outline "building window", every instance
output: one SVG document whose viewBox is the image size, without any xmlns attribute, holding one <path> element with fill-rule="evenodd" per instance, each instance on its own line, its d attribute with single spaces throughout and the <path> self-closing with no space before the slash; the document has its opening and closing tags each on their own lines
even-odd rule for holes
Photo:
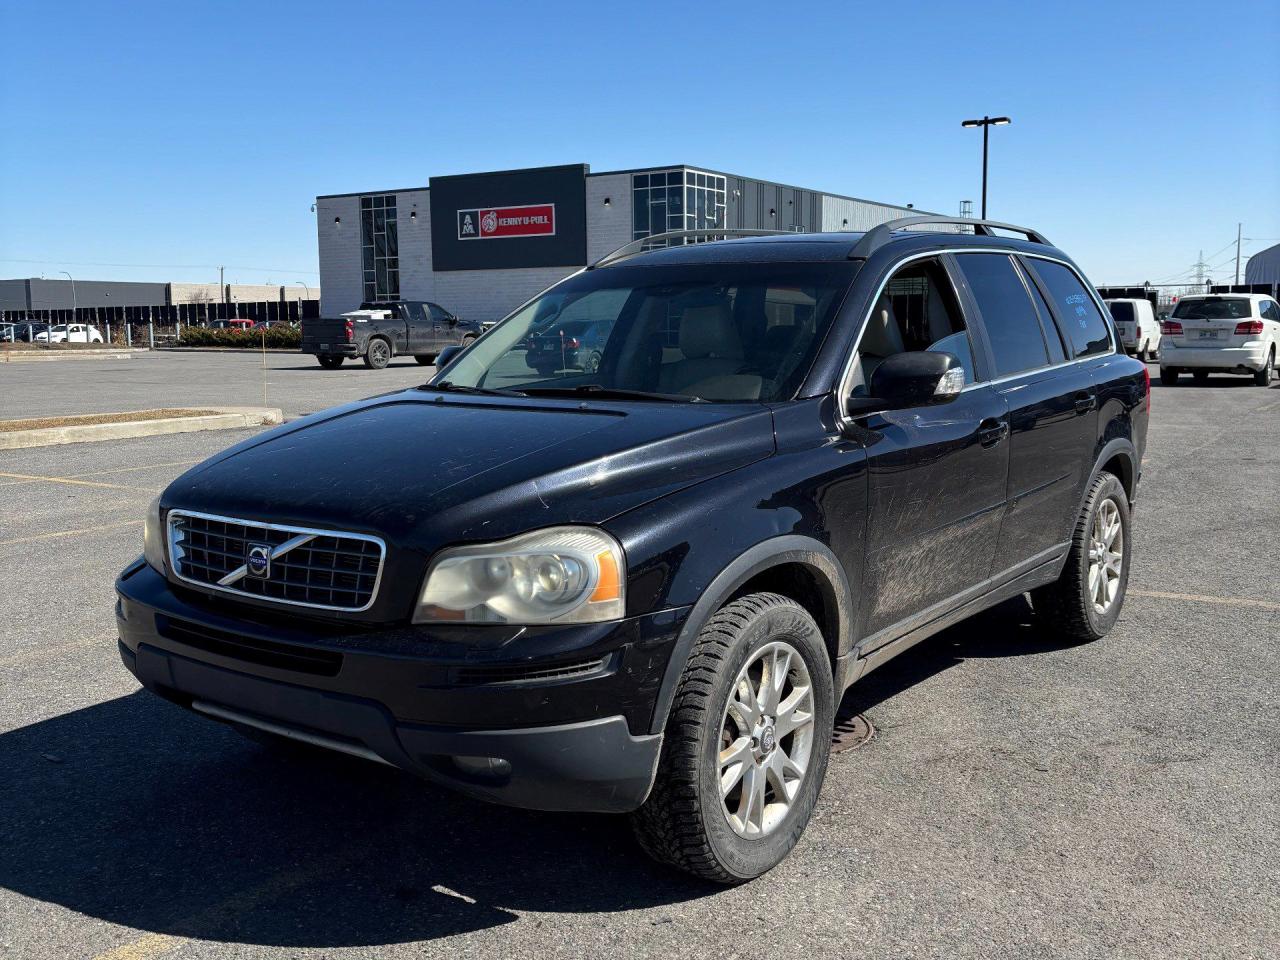
<svg viewBox="0 0 1280 960">
<path fill-rule="evenodd" d="M 723 228 L 726 223 L 726 177 L 685 169 L 633 175 L 633 239 L 637 240 L 669 231 Z M 695 242 L 714 238 L 708 236 L 685 239 Z M 667 245 L 661 242 L 654 245 Z"/>
<path fill-rule="evenodd" d="M 398 254 L 398 233 L 395 195 L 361 197 L 361 220 L 363 287 L 363 298 L 366 302 L 400 299 Z"/>
</svg>

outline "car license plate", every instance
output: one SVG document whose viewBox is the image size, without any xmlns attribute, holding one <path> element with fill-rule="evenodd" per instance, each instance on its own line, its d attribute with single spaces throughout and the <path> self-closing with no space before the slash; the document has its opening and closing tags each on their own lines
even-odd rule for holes
<svg viewBox="0 0 1280 960">
<path fill-rule="evenodd" d="M 1201 330 L 1199 333 L 1199 339 L 1218 339 L 1218 331 L 1214 330 Z"/>
<path fill-rule="evenodd" d="M 320 350 L 323 352 L 330 352 L 330 344 L 320 344 Z"/>
</svg>

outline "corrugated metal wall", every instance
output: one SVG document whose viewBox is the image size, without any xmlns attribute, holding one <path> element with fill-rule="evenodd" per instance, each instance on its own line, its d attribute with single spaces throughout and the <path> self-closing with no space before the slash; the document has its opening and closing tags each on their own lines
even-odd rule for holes
<svg viewBox="0 0 1280 960">
<path fill-rule="evenodd" d="M 727 226 L 732 228 L 794 230 L 806 232 L 849 230 L 866 230 L 880 223 L 917 212 L 894 206 L 832 196 L 821 192 L 785 186 L 757 180 L 729 176 L 727 182 Z"/>
</svg>

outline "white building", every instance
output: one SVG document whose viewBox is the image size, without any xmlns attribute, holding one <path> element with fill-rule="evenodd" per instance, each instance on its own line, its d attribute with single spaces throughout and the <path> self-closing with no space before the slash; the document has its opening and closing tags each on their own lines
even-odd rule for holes
<svg viewBox="0 0 1280 960">
<path fill-rule="evenodd" d="M 920 211 L 682 165 L 596 173 L 581 164 L 432 178 L 426 187 L 318 196 L 316 204 L 323 315 L 335 316 L 367 301 L 398 299 L 435 301 L 463 318 L 480 321 L 499 319 L 529 297 L 591 261 L 632 240 L 671 230 L 722 227 L 809 231 L 864 230 L 882 222 Z"/>
</svg>

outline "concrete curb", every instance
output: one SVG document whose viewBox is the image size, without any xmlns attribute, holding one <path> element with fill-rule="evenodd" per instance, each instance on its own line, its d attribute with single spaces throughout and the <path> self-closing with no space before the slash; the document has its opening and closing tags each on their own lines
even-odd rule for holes
<svg viewBox="0 0 1280 960">
<path fill-rule="evenodd" d="M 283 422 L 282 410 L 278 408 L 254 407 L 218 407 L 216 413 L 200 417 L 166 418 L 129 422 L 56 427 L 0 433 L 0 450 L 153 436 L 157 435 L 275 425 Z"/>
<path fill-rule="evenodd" d="M 135 348 L 115 348 L 117 349 L 49 351 L 0 351 L 0 362 L 40 362 L 73 360 L 128 359 L 135 355 L 150 352 L 145 349 Z"/>
<path fill-rule="evenodd" d="M 229 353 L 240 354 L 264 352 L 261 347 L 193 347 L 157 346 L 153 352 L 159 353 L 163 352 L 182 353 Z M 266 348 L 265 352 L 269 354 L 295 354 L 302 355 L 301 350 L 297 348 Z"/>
</svg>

